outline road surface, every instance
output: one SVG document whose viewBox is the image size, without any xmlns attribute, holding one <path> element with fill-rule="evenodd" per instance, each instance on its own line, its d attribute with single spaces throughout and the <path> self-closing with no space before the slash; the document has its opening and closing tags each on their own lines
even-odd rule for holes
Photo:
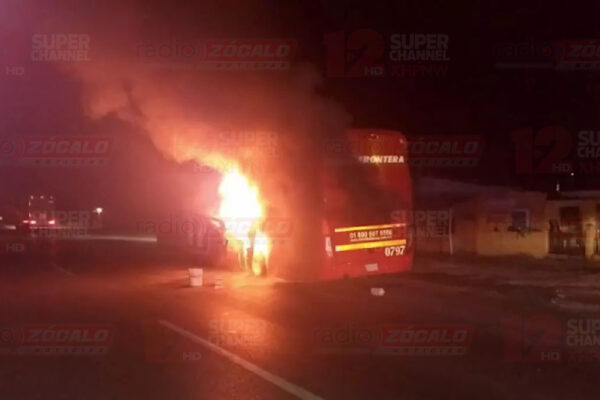
<svg viewBox="0 0 600 400">
<path fill-rule="evenodd" d="M 377 399 L 489 398 L 537 399 L 596 398 L 600 357 L 593 357 L 599 346 L 587 348 L 587 358 L 573 358 L 574 349 L 560 344 L 546 328 L 557 320 L 564 336 L 565 320 L 587 321 L 598 316 L 587 314 L 569 314 L 519 293 L 507 296 L 490 296 L 481 290 L 449 290 L 435 282 L 409 275 L 323 283 L 301 284 L 251 278 L 228 272 L 206 271 L 206 287 L 189 288 L 186 269 L 195 265 L 187 260 L 157 251 L 154 243 L 120 240 L 67 241 L 56 248 L 0 257 L 0 398 L 5 399 Z M 433 336 L 417 345 L 412 341 L 403 346 L 384 345 L 399 328 L 434 332 L 468 331 L 468 339 L 454 342 L 456 352 Z M 372 296 L 371 287 L 383 287 L 385 296 Z M 544 360 L 530 359 L 532 350 L 543 353 Z M 538 324 L 541 314 L 549 317 L 540 330 Z"/>
</svg>

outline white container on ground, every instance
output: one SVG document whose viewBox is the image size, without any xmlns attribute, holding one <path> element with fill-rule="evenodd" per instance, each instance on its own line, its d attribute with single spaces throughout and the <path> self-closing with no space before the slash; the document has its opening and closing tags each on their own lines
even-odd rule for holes
<svg viewBox="0 0 600 400">
<path fill-rule="evenodd" d="M 203 269 L 201 268 L 189 268 L 188 270 L 189 274 L 189 278 L 190 286 L 193 287 L 199 287 L 203 286 Z"/>
</svg>

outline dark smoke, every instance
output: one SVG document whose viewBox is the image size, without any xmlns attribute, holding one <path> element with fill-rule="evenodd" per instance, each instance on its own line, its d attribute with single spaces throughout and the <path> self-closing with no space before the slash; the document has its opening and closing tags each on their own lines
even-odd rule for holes
<svg viewBox="0 0 600 400">
<path fill-rule="evenodd" d="M 151 66 L 140 55 L 140 46 L 159 45 L 172 42 L 191 43 L 218 38 L 242 39 L 259 37 L 282 38 L 280 33 L 266 33 L 252 24 L 249 15 L 261 13 L 262 2 L 232 3 L 216 2 L 178 10 L 164 4 L 149 2 L 134 4 L 92 2 L 86 7 L 79 6 L 73 12 L 74 2 L 52 2 L 51 11 L 46 4 L 30 14 L 39 32 L 83 33 L 91 36 L 91 61 L 67 64 L 61 67 L 82 84 L 82 104 L 87 117 L 94 120 L 117 117 L 147 134 L 156 148 L 169 160 L 179 163 L 195 161 L 219 167 L 217 155 L 233 158 L 258 186 L 269 216 L 285 217 L 293 219 L 296 240 L 285 243 L 285 265 L 292 265 L 290 277 L 307 278 L 312 268 L 318 265 L 322 247 L 321 222 L 322 208 L 321 173 L 325 139 L 343 141 L 344 130 L 350 126 L 351 118 L 339 105 L 317 94 L 322 77 L 314 66 L 297 62 L 287 71 L 212 71 L 184 68 L 174 59 L 170 65 Z M 250 131 L 274 132 L 276 136 L 276 148 L 266 157 L 261 146 L 222 146 L 224 132 L 245 132 Z M 368 178 L 360 167 L 355 165 L 352 173 L 342 175 L 341 183 L 366 203 L 378 194 L 366 184 Z"/>
</svg>

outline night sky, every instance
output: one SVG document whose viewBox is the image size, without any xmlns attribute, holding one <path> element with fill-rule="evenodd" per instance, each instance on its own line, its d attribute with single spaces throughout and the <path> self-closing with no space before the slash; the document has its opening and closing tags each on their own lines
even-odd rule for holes
<svg viewBox="0 0 600 400">
<path fill-rule="evenodd" d="M 559 178 L 564 188 L 598 189 L 597 178 L 599 172 L 558 177 L 551 173 L 516 173 L 515 168 L 515 149 L 510 137 L 513 131 L 529 128 L 535 132 L 546 126 L 564 126 L 574 137 L 579 130 L 600 131 L 600 82 L 598 69 L 561 71 L 551 68 L 504 68 L 497 66 L 507 58 L 500 50 L 513 43 L 561 43 L 565 41 L 600 38 L 597 21 L 598 7 L 570 4 L 559 7 L 544 1 L 520 2 L 503 2 L 385 1 L 369 2 L 343 1 L 177 2 L 142 1 L 138 2 L 53 1 L 40 2 L 2 2 L 0 16 L 3 66 L 19 61 L 28 71 L 23 77 L 0 76 L 2 136 L 23 135 L 111 135 L 115 140 L 110 165 L 100 168 L 25 168 L 3 163 L 0 167 L 1 196 L 4 202 L 32 192 L 51 192 L 65 203 L 91 207 L 99 203 L 125 204 L 135 209 L 157 195 L 157 185 L 171 184 L 181 169 L 161 156 L 141 127 L 114 111 L 94 119 L 87 114 L 85 102 L 89 92 L 79 75 L 47 63 L 34 63 L 29 58 L 30 34 L 38 32 L 60 33 L 77 32 L 91 35 L 92 63 L 110 53 L 95 52 L 100 41 L 102 48 L 131 48 L 141 42 L 192 41 L 196 38 L 255 39 L 294 39 L 297 44 L 292 65 L 312 64 L 323 77 L 315 89 L 316 95 L 337 104 L 352 117 L 352 127 L 396 129 L 411 138 L 423 136 L 481 136 L 484 140 L 484 151 L 478 168 L 431 168 L 420 170 L 419 174 L 457 179 L 484 184 L 494 184 L 551 191 Z M 446 76 L 424 77 L 392 77 L 388 68 L 384 77 L 330 77 L 327 72 L 328 50 L 324 42 L 327 34 L 342 31 L 346 37 L 358 29 L 370 29 L 380 34 L 386 47 L 383 58 L 387 57 L 391 34 L 443 34 L 449 37 Z M 554 63 L 552 57 L 526 54 L 508 61 Z M 542 158 L 551 146 L 538 147 L 534 157 Z M 128 20 L 136 24 L 136 35 L 127 35 Z M 575 159 L 573 148 L 568 160 Z M 114 194 L 115 181 L 119 190 Z"/>
</svg>

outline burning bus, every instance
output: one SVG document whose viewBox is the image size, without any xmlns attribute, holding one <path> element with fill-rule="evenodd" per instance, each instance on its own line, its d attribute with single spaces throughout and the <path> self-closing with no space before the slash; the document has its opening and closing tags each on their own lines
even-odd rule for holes
<svg viewBox="0 0 600 400">
<path fill-rule="evenodd" d="M 243 253 L 244 265 L 258 275 L 268 273 L 278 277 L 296 280 L 322 280 L 406 271 L 412 266 L 413 251 L 410 219 L 398 216 L 409 215 L 412 208 L 412 194 L 405 137 L 400 132 L 384 130 L 348 130 L 342 143 L 327 143 L 318 174 L 320 204 L 308 212 L 295 214 L 293 218 L 267 213 L 257 188 L 238 169 L 225 173 L 219 190 L 222 200 L 219 216 L 224 219 L 230 241 L 237 244 L 237 251 Z M 230 222 L 240 222 L 239 216 L 245 217 L 246 224 Z"/>
<path fill-rule="evenodd" d="M 193 243 L 211 244 L 215 254 L 223 255 L 222 246 L 226 245 L 229 263 L 258 276 L 267 274 L 290 280 L 323 280 L 401 272 L 411 268 L 413 253 L 410 219 L 397 217 L 408 214 L 412 208 L 411 180 L 408 167 L 406 139 L 400 132 L 386 130 L 348 130 L 342 140 L 325 144 L 319 165 L 305 174 L 286 179 L 293 185 L 311 189 L 314 200 L 310 208 L 305 204 L 312 202 L 298 190 L 275 200 L 267 195 L 265 174 L 253 174 L 242 168 L 239 162 L 216 156 L 210 164 L 221 173 L 217 190 L 219 199 L 215 208 L 210 214 L 221 228 L 212 230 L 200 228 L 195 231 Z M 302 176 L 311 182 L 300 182 Z M 205 247 L 205 255 L 212 250 Z M 168 238 L 163 237 L 161 242 L 166 243 Z"/>
</svg>

